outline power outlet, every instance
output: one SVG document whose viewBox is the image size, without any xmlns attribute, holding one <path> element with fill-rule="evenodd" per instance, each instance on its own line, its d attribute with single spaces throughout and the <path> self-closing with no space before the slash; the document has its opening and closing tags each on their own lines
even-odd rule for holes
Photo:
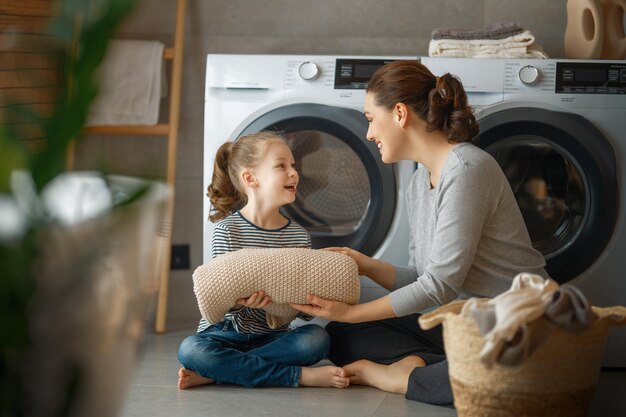
<svg viewBox="0 0 626 417">
<path fill-rule="evenodd" d="M 184 244 L 182 245 L 173 245 L 171 253 L 171 270 L 190 270 L 190 252 L 189 245 Z"/>
</svg>

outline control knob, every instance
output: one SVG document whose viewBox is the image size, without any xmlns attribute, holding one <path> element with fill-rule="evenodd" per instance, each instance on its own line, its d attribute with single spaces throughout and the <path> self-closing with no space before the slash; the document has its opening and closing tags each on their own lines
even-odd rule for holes
<svg viewBox="0 0 626 417">
<path fill-rule="evenodd" d="M 305 80 L 312 80 L 316 79 L 319 75 L 320 71 L 317 65 L 310 61 L 305 61 L 300 65 L 298 69 L 298 73 L 301 78 Z"/>
<path fill-rule="evenodd" d="M 538 69 L 531 65 L 526 65 L 520 69 L 518 75 L 521 82 L 526 85 L 533 85 L 537 83 L 539 79 L 540 74 Z"/>
</svg>

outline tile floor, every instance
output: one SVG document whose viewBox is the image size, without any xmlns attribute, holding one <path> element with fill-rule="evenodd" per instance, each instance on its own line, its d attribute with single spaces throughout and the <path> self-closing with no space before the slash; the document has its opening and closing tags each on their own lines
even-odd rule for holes
<svg viewBox="0 0 626 417">
<path fill-rule="evenodd" d="M 402 395 L 392 394 L 367 387 L 351 387 L 345 390 L 317 388 L 264 388 L 250 389 L 234 386 L 205 386 L 180 392 L 175 386 L 179 364 L 176 358 L 179 342 L 194 330 L 180 327 L 171 329 L 164 335 L 146 334 L 133 379 L 130 386 L 126 403 L 121 412 L 121 417 L 157 417 L 192 416 L 213 417 L 266 416 L 279 417 L 287 416 L 344 417 L 402 417 L 406 416 L 437 417 L 457 416 L 454 409 L 429 405 L 405 400 Z M 626 417 L 626 370 L 612 371 L 604 370 L 589 413 L 589 417 Z"/>
</svg>

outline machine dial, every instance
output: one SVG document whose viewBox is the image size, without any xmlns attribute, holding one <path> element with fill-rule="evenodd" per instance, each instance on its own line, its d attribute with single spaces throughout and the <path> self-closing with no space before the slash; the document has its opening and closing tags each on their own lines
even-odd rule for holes
<svg viewBox="0 0 626 417">
<path fill-rule="evenodd" d="M 533 85 L 537 83 L 539 79 L 540 75 L 539 70 L 535 67 L 531 65 L 526 65 L 520 69 L 518 74 L 519 78 L 523 84 L 528 85 Z"/>
<path fill-rule="evenodd" d="M 298 71 L 299 76 L 303 79 L 308 81 L 316 79 L 320 73 L 319 67 L 314 63 L 310 61 L 305 61 L 299 66 Z"/>
</svg>

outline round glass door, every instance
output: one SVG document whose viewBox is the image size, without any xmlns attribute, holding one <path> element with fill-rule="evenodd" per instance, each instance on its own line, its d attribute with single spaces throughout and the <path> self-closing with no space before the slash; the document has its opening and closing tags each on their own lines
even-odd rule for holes
<svg viewBox="0 0 626 417">
<path fill-rule="evenodd" d="M 286 215 L 306 227 L 309 232 L 317 235 L 328 234 L 335 236 L 345 236 L 355 233 L 362 225 L 367 214 L 372 196 L 368 174 L 363 163 L 356 153 L 342 140 L 331 134 L 313 130 L 297 130 L 284 134 L 293 153 L 300 178 L 296 201 L 284 209 Z"/>
<path fill-rule="evenodd" d="M 477 138 L 477 144 L 494 156 L 502 168 L 509 181 L 525 221 L 534 247 L 545 256 L 547 264 L 546 269 L 552 278 L 561 283 L 568 281 L 584 272 L 601 254 L 612 234 L 618 211 L 618 192 L 615 156 L 612 147 L 602 133 L 591 123 L 578 115 L 535 108 L 517 108 L 494 113 L 479 121 L 481 131 Z"/>
<path fill-rule="evenodd" d="M 353 109 L 334 107 L 311 103 L 285 106 L 265 113 L 245 128 L 240 135 L 258 131 L 274 131 L 284 136 L 293 152 L 300 178 L 295 203 L 282 208 L 284 215 L 305 227 L 311 235 L 313 247 L 347 246 L 372 256 L 385 239 L 392 222 L 396 204 L 396 184 L 392 165 L 382 164 L 377 147 L 366 140 L 367 122 L 363 114 Z"/>
<path fill-rule="evenodd" d="M 519 135 L 493 144 L 487 149 L 496 159 L 504 170 L 513 190 L 528 229 L 534 247 L 545 255 L 553 257 L 564 251 L 577 239 L 584 221 L 589 211 L 589 197 L 585 191 L 584 179 L 576 162 L 568 152 L 549 140 L 528 135 Z"/>
</svg>

